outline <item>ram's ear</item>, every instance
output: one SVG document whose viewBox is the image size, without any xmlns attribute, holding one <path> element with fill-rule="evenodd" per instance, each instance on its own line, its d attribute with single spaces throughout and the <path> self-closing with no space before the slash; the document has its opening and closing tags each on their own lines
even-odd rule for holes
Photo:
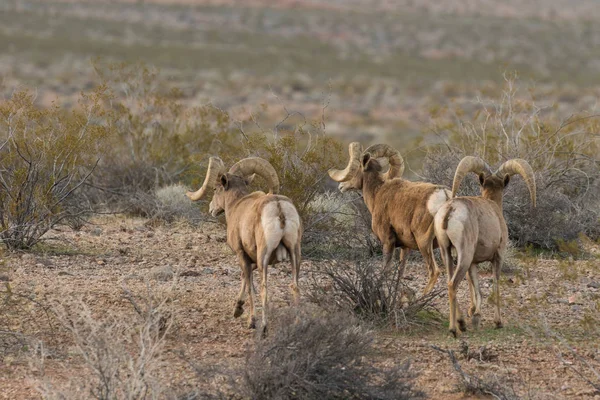
<svg viewBox="0 0 600 400">
<path fill-rule="evenodd" d="M 506 174 L 503 181 L 504 185 L 505 188 L 509 183 L 510 181 L 510 175 L 508 174 Z"/>
<path fill-rule="evenodd" d="M 223 187 L 227 190 L 228 189 L 229 181 L 229 180 L 226 174 L 224 174 L 220 176 L 220 182 Z"/>
<path fill-rule="evenodd" d="M 481 186 L 483 186 L 485 179 L 485 175 L 482 173 L 480 173 L 479 176 L 479 181 Z"/>
<path fill-rule="evenodd" d="M 371 159 L 371 157 L 370 153 L 365 153 L 362 158 L 361 163 L 364 170 L 366 168 L 368 163 Z"/>
</svg>

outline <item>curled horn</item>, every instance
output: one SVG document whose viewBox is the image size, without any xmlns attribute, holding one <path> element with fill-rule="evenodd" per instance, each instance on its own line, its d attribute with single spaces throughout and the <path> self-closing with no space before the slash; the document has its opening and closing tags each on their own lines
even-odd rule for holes
<svg viewBox="0 0 600 400">
<path fill-rule="evenodd" d="M 522 159 L 512 159 L 508 160 L 501 165 L 496 173 L 498 177 L 502 178 L 506 175 L 510 175 L 510 176 L 518 174 L 522 176 L 529 190 L 531 198 L 532 203 L 535 208 L 536 204 L 536 185 L 534 173 L 532 168 L 528 162 Z"/>
<path fill-rule="evenodd" d="M 249 157 L 239 161 L 230 168 L 229 173 L 240 176 L 245 178 L 253 174 L 257 174 L 265 179 L 269 188 L 269 193 L 278 193 L 280 184 L 276 171 L 268 161 L 259 157 Z"/>
<path fill-rule="evenodd" d="M 349 180 L 353 178 L 358 171 L 360 167 L 360 156 L 362 152 L 362 145 L 358 142 L 354 142 L 349 145 L 349 154 L 350 156 L 348 164 L 344 170 L 333 169 L 333 168 L 328 171 L 329 176 L 336 182 L 344 182 Z"/>
<path fill-rule="evenodd" d="M 468 172 L 473 172 L 479 174 L 483 173 L 488 176 L 492 174 L 490 167 L 481 158 L 472 156 L 467 156 L 462 159 L 457 167 L 454 178 L 453 182 L 452 191 L 452 197 L 455 197 L 457 191 L 462 181 Z"/>
<path fill-rule="evenodd" d="M 194 192 L 187 191 L 186 196 L 193 201 L 197 201 L 204 197 L 207 192 L 215 187 L 216 183 L 222 173 L 223 174 L 226 170 L 223 161 L 218 157 L 210 157 L 207 171 L 206 176 L 204 182 L 202 186 L 198 191 Z"/>
<path fill-rule="evenodd" d="M 373 158 L 387 158 L 389 161 L 390 167 L 384 176 L 384 180 L 392 179 L 396 177 L 402 177 L 405 167 L 404 161 L 399 151 L 388 145 L 384 144 L 376 144 L 367 148 L 363 153 L 370 153 Z"/>
</svg>

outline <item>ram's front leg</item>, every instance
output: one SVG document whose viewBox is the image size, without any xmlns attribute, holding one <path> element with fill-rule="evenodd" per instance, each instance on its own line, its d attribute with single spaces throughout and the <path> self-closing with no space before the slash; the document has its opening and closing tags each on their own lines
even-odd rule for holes
<svg viewBox="0 0 600 400">
<path fill-rule="evenodd" d="M 234 318 L 237 318 L 242 315 L 244 310 L 243 306 L 245 303 L 246 293 L 249 276 L 251 276 L 253 268 L 252 260 L 248 258 L 246 254 L 242 250 L 237 252 L 238 261 L 240 265 L 241 269 L 241 286 L 236 303 L 234 307 Z"/>
<path fill-rule="evenodd" d="M 395 235 L 393 234 L 391 227 L 385 231 L 389 232 L 381 239 L 382 243 L 383 251 L 383 266 L 385 272 L 390 271 L 390 268 L 393 262 L 393 257 L 396 245 Z"/>
<path fill-rule="evenodd" d="M 255 320 L 254 297 L 253 272 L 253 263 L 243 250 L 237 251 L 238 260 L 242 269 L 242 283 L 241 288 L 235 308 L 234 313 L 234 317 L 239 317 L 243 312 L 244 299 L 245 295 L 244 291 L 247 290 L 249 301 L 249 305 L 250 309 L 248 325 L 249 329 L 254 329 L 256 325 Z"/>
<path fill-rule="evenodd" d="M 243 305 L 245 304 L 246 290 L 247 285 L 246 268 L 244 264 L 241 268 L 241 286 L 236 303 L 234 307 L 234 318 L 238 318 L 242 315 L 244 310 Z"/>
</svg>

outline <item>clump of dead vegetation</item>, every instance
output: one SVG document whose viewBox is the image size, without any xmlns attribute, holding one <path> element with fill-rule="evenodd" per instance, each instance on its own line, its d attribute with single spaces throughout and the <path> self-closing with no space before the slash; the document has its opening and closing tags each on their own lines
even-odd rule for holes
<svg viewBox="0 0 600 400">
<path fill-rule="evenodd" d="M 319 311 L 306 308 L 298 309 L 281 309 L 276 321 L 272 334 L 266 339 L 257 341 L 253 350 L 249 353 L 239 387 L 240 394 L 247 398 L 288 399 L 292 398 L 313 399 L 416 399 L 424 397 L 421 393 L 413 388 L 414 373 L 410 369 L 409 363 L 401 361 L 386 369 L 376 363 L 376 353 L 372 345 L 372 334 L 357 320 L 350 315 L 343 313 L 324 314 Z"/>
<path fill-rule="evenodd" d="M 378 260 L 371 258 L 325 263 L 313 271 L 313 280 L 309 284 L 309 296 L 312 301 L 328 310 L 334 309 L 352 312 L 361 319 L 382 326 L 392 326 L 402 329 L 408 329 L 417 323 L 419 313 L 430 306 L 434 300 L 440 297 L 442 290 L 434 290 L 424 295 L 418 297 L 412 289 L 402 281 L 399 270 L 393 265 L 383 265 Z"/>
<path fill-rule="evenodd" d="M 173 310 L 169 304 L 171 299 L 168 294 L 158 294 L 149 287 L 145 293 L 134 294 L 127 287 L 123 287 L 123 297 L 132 307 L 135 312 L 133 316 L 111 310 L 107 310 L 101 314 L 94 311 L 83 301 L 73 298 L 62 299 L 59 303 L 52 307 L 52 311 L 61 328 L 69 333 L 75 355 L 82 363 L 83 376 L 75 376 L 62 386 L 42 378 L 39 388 L 45 399 L 85 399 L 92 398 L 106 400 L 118 398 L 137 399 L 159 399 L 171 395 L 168 385 L 161 380 L 161 372 L 165 367 L 163 356 L 165 352 L 166 337 L 173 326 Z M 42 372 L 45 353 L 40 359 Z"/>
<path fill-rule="evenodd" d="M 516 400 L 520 399 L 513 387 L 508 385 L 502 378 L 495 376 L 481 377 L 465 372 L 460 364 L 454 351 L 450 349 L 444 349 L 432 344 L 432 348 L 448 356 L 454 369 L 458 375 L 460 380 L 460 385 L 465 394 L 476 395 L 486 395 L 499 400 Z M 474 359 L 482 361 L 488 361 L 494 357 L 485 346 L 476 351 L 470 351 L 465 343 L 461 342 L 460 354 L 467 360 Z"/>
</svg>

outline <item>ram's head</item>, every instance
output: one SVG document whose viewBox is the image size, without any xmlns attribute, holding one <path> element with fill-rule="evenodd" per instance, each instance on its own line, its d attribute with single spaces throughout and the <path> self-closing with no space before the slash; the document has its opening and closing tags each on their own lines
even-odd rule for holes
<svg viewBox="0 0 600 400">
<path fill-rule="evenodd" d="M 536 207 L 536 186 L 534 173 L 532 168 L 526 160 L 520 159 L 514 159 L 508 160 L 501 165 L 496 172 L 492 171 L 485 161 L 478 157 L 470 156 L 466 156 L 460 162 L 456 170 L 453 182 L 452 192 L 452 196 L 455 197 L 457 191 L 465 176 L 470 172 L 478 174 L 480 184 L 482 188 L 482 197 L 501 202 L 504 188 L 508 185 L 511 176 L 516 175 L 521 175 L 527 185 L 531 197 L 532 205 Z"/>
<path fill-rule="evenodd" d="M 357 142 L 354 142 L 349 145 L 349 162 L 344 170 L 330 169 L 328 172 L 333 181 L 340 182 L 339 189 L 342 193 L 351 190 L 362 190 L 364 173 L 368 170 L 373 170 L 377 172 L 381 172 L 386 164 L 390 164 L 387 172 L 383 173 L 383 179 L 386 180 L 401 177 L 404 171 L 404 161 L 399 152 L 390 146 L 383 144 L 376 144 L 369 147 L 363 151 L 361 144 Z"/>
<path fill-rule="evenodd" d="M 186 195 L 193 201 L 199 200 L 206 196 L 212 188 L 213 194 L 209 207 L 209 211 L 214 217 L 225 211 L 230 199 L 240 198 L 239 197 L 248 193 L 248 186 L 257 174 L 266 180 L 269 189 L 269 193 L 277 193 L 279 189 L 279 180 L 276 172 L 272 166 L 267 160 L 257 157 L 250 157 L 240 161 L 235 164 L 227 171 L 223 161 L 217 157 L 210 157 L 207 173 L 202 187 L 197 192 L 187 192 Z"/>
</svg>

